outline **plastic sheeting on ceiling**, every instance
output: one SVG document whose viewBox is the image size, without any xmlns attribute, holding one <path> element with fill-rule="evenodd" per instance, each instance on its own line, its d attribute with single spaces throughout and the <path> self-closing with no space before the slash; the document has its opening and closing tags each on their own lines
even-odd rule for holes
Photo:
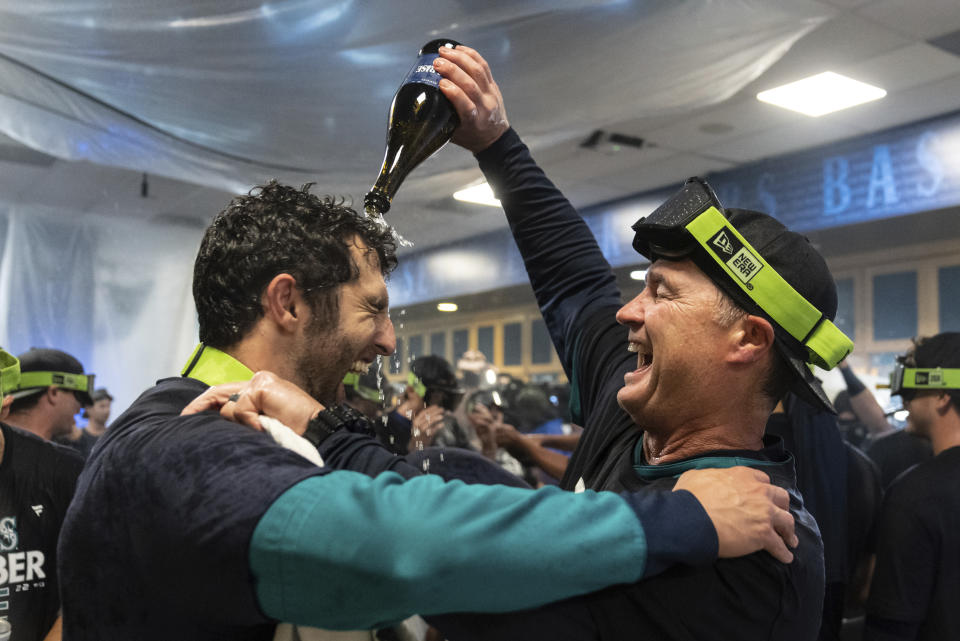
<svg viewBox="0 0 960 641">
<path fill-rule="evenodd" d="M 507 99 L 509 118 L 534 148 L 580 137 L 593 128 L 669 110 L 687 110 L 723 100 L 761 74 L 799 38 L 829 17 L 828 8 L 809 0 L 651 0 L 415 1 L 386 3 L 366 0 L 179 0 L 120 2 L 105 0 L 0 0 L 0 131 L 33 148 L 58 157 L 138 170 L 236 191 L 274 175 L 290 182 L 319 181 L 336 193 L 362 196 L 380 164 L 388 103 L 420 45 L 436 36 L 449 36 L 477 48 L 488 60 Z M 439 197 L 435 181 L 426 181 L 414 174 L 401 194 L 409 204 Z M 461 170 L 474 165 L 464 153 L 443 170 Z"/>
</svg>

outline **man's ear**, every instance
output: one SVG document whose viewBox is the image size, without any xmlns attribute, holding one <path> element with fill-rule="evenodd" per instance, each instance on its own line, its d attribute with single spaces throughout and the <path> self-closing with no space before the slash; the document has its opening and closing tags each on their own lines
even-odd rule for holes
<svg viewBox="0 0 960 641">
<path fill-rule="evenodd" d="M 295 279 L 291 274 L 281 273 L 275 276 L 265 288 L 262 300 L 265 317 L 286 331 L 293 332 L 303 316 L 305 303 L 300 292 Z"/>
<path fill-rule="evenodd" d="M 59 387 L 54 386 L 50 386 L 46 388 L 43 394 L 43 400 L 52 405 L 56 405 L 56 398 L 57 394 L 61 391 Z"/>
<path fill-rule="evenodd" d="M 0 403 L 0 420 L 5 419 L 9 413 L 10 406 L 12 405 L 14 399 L 12 395 L 7 395 L 2 398 L 2 403 Z"/>
<path fill-rule="evenodd" d="M 943 391 L 938 394 L 936 399 L 935 408 L 941 415 L 945 415 L 949 410 L 952 404 L 952 398 L 949 392 Z"/>
<path fill-rule="evenodd" d="M 764 357 L 773 346 L 775 335 L 771 323 L 764 318 L 748 314 L 736 322 L 731 328 L 731 336 L 730 349 L 728 353 L 727 361 L 733 363 L 748 363 L 756 361 Z"/>
</svg>

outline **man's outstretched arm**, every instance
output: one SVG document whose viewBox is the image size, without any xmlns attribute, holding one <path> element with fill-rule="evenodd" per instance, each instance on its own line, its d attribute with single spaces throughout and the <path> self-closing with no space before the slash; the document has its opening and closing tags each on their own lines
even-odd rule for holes
<svg viewBox="0 0 960 641">
<path fill-rule="evenodd" d="M 592 308 L 599 306 L 620 307 L 620 296 L 612 271 L 584 220 L 572 205 L 544 174 L 531 157 L 529 151 L 507 121 L 502 96 L 484 59 L 473 49 L 461 46 L 443 52 L 434 65 L 443 77 L 439 87 L 456 107 L 461 123 L 451 140 L 475 153 L 488 182 L 502 204 L 546 323 L 565 368 L 570 376 L 578 332 L 576 321 Z"/>
<path fill-rule="evenodd" d="M 682 476 L 673 492 L 624 493 L 588 492 L 578 495 L 554 489 L 534 491 L 503 487 L 446 483 L 433 474 L 406 481 L 391 473 L 372 478 L 346 471 L 311 477 L 294 485 L 271 504 L 257 526 L 250 542 L 250 566 L 260 607 L 271 618 L 321 627 L 345 629 L 370 628 L 413 614 L 465 611 L 497 612 L 523 609 L 615 584 L 631 582 L 653 575 L 674 563 L 705 564 L 719 556 L 737 556 L 765 548 L 786 563 L 792 556 L 784 542 L 796 545 L 786 491 L 771 485 L 764 473 L 746 468 L 691 471 Z M 321 406 L 293 384 L 261 371 L 240 390 L 211 388 L 183 411 L 189 413 L 227 406 L 222 415 L 245 422 L 267 413 L 301 434 Z"/>
</svg>

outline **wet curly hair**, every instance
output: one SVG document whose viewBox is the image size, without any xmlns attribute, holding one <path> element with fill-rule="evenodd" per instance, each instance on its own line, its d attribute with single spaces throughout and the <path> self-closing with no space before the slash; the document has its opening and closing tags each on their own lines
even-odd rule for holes
<svg viewBox="0 0 960 641">
<path fill-rule="evenodd" d="M 395 236 L 390 226 L 359 213 L 330 196 L 321 197 L 310 193 L 313 182 L 298 189 L 271 181 L 231 201 L 206 230 L 195 262 L 193 282 L 193 293 L 198 315 L 200 340 L 205 344 L 220 349 L 232 346 L 244 337 L 264 314 L 261 298 L 266 287 L 277 274 L 286 273 L 294 277 L 322 326 L 326 329 L 335 323 L 339 312 L 338 286 L 359 277 L 359 269 L 350 255 L 350 240 L 357 236 L 377 255 L 382 273 L 387 275 L 397 265 Z"/>
</svg>

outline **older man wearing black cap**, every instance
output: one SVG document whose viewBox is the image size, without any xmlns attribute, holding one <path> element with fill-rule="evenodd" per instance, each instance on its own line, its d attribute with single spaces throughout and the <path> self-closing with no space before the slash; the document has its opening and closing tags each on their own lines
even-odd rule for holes
<svg viewBox="0 0 960 641">
<path fill-rule="evenodd" d="M 19 355 L 21 374 L 20 382 L 13 394 L 14 399 L 8 419 L 8 423 L 48 440 L 70 434 L 74 426 L 74 417 L 84 407 L 91 405 L 94 376 L 86 374 L 80 361 L 67 353 L 56 349 L 34 348 Z"/>
<path fill-rule="evenodd" d="M 778 439 L 764 438 L 765 421 L 788 389 L 818 407 L 833 411 L 809 366 L 833 367 L 852 350 L 852 343 L 832 323 L 837 305 L 835 283 L 823 259 L 804 238 L 763 213 L 725 209 L 704 181 L 691 178 L 675 196 L 633 226 L 635 250 L 651 261 L 644 292 L 623 306 L 611 269 L 583 219 L 543 174 L 506 118 L 502 97 L 483 58 L 467 46 L 442 51 L 434 66 L 444 78 L 439 86 L 456 108 L 462 124 L 452 140 L 476 154 L 487 180 L 502 203 L 549 330 L 571 382 L 574 420 L 586 427 L 562 483 L 565 488 L 670 490 L 681 471 L 744 464 L 766 472 L 774 483 L 789 490 L 800 542 L 794 562 L 785 567 L 763 553 L 702 568 L 676 568 L 648 582 L 595 595 L 576 620 L 590 631 L 578 631 L 580 638 L 721 639 L 813 639 L 817 635 L 824 589 L 823 551 L 818 529 L 797 492 L 793 460 Z M 537 634 L 562 639 L 555 632 L 576 627 L 569 621 Z M 574 619 L 569 609 L 554 609 L 560 619 Z"/>
<path fill-rule="evenodd" d="M 876 568 L 868 600 L 865 640 L 935 640 L 960 638 L 960 521 L 960 332 L 946 332 L 919 341 L 900 361 L 891 379 L 891 393 L 901 395 L 916 433 L 932 443 L 934 457 L 902 474 L 887 490 L 879 529 Z"/>
</svg>

